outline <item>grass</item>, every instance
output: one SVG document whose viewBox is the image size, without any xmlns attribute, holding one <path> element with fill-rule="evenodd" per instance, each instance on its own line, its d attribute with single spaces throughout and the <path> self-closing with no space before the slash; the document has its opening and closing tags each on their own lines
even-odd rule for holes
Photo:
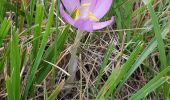
<svg viewBox="0 0 170 100">
<path fill-rule="evenodd" d="M 39 99 L 49 100 L 64 99 L 92 99 L 101 100 L 106 99 L 110 100 L 115 99 L 125 100 L 156 99 L 162 99 L 166 100 L 170 98 L 169 84 L 170 60 L 170 10 L 170 4 L 169 0 L 114 0 L 111 9 L 101 21 L 108 20 L 111 16 L 115 16 L 115 21 L 113 25 L 101 30 L 97 30 L 91 33 L 84 32 L 81 40 L 80 45 L 77 49 L 76 57 L 78 66 L 73 82 L 68 82 L 71 73 L 69 73 L 68 68 L 69 60 L 71 56 L 70 53 L 75 41 L 77 29 L 65 22 L 60 15 L 59 8 L 60 0 L 3 0 L 0 3 L 0 99 L 16 100 Z"/>
<path fill-rule="evenodd" d="M 48 40 L 48 37 L 50 33 L 50 28 L 52 25 L 53 18 L 54 14 L 53 11 L 54 13 L 54 1 L 52 1 L 52 5 L 50 9 L 49 14 L 48 20 L 45 32 L 43 35 L 41 44 L 39 49 L 37 53 L 37 55 L 31 69 L 29 71 L 28 78 L 26 84 L 26 86 L 24 92 L 23 99 L 26 99 L 28 95 L 28 93 L 30 89 L 33 82 L 33 80 L 35 76 L 36 72 L 41 61 L 41 57 L 42 58 L 45 47 Z M 41 25 L 40 23 L 39 25 Z"/>
</svg>

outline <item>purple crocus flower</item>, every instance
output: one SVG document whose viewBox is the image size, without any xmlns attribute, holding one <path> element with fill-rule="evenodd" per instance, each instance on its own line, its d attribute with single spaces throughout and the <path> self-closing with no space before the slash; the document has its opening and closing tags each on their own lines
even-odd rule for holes
<svg viewBox="0 0 170 100">
<path fill-rule="evenodd" d="M 61 0 L 62 3 L 60 5 L 60 11 L 61 15 L 65 21 L 77 28 L 84 31 L 93 32 L 91 31 L 101 29 L 113 23 L 114 19 L 114 17 L 113 16 L 110 20 L 103 22 L 99 22 L 99 21 L 109 10 L 112 4 L 112 0 Z"/>
</svg>

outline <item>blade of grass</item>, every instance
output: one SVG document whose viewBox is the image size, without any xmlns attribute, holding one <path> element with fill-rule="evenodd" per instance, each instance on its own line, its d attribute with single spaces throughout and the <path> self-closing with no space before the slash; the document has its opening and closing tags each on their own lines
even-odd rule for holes
<svg viewBox="0 0 170 100">
<path fill-rule="evenodd" d="M 12 37 L 12 40 L 10 44 L 10 67 L 11 79 L 11 83 L 13 87 L 12 88 L 13 93 L 14 95 L 13 100 L 19 100 L 20 98 L 20 70 L 21 62 L 20 49 L 18 44 L 19 42 L 18 34 L 15 32 Z"/>
<path fill-rule="evenodd" d="M 169 65 L 170 67 L 170 51 L 167 56 L 168 67 Z"/>
<path fill-rule="evenodd" d="M 32 23 L 34 12 L 35 7 L 36 3 L 37 0 L 31 0 L 30 3 L 30 14 L 27 15 L 29 15 L 28 20 L 30 24 Z"/>
<path fill-rule="evenodd" d="M 167 61 L 165 51 L 165 47 L 161 34 L 161 30 L 159 26 L 158 19 L 153 8 L 151 4 L 151 2 L 147 3 L 149 4 L 144 4 L 147 5 L 149 11 L 151 15 L 152 21 L 151 19 L 154 30 L 156 39 L 158 44 L 158 48 L 160 53 L 161 69 L 162 71 L 167 65 Z"/>
<path fill-rule="evenodd" d="M 4 67 L 5 62 L 9 54 L 10 50 L 10 46 L 6 47 L 8 48 L 5 48 L 4 52 L 5 51 L 3 54 L 2 60 L 1 58 L 0 60 L 0 73 L 1 73 Z"/>
<path fill-rule="evenodd" d="M 64 47 L 64 45 L 66 41 L 69 36 L 69 30 L 70 26 L 66 26 L 63 32 L 59 32 L 59 35 L 56 36 L 54 43 L 52 43 L 52 44 L 47 51 L 45 59 L 47 59 L 47 60 L 52 62 L 55 63 L 55 62 L 58 58 L 60 54 Z M 41 83 L 45 78 L 48 74 L 52 67 L 52 66 L 46 63 L 43 63 L 41 68 L 37 75 L 39 77 L 36 77 L 36 81 L 37 83 Z"/>
<path fill-rule="evenodd" d="M 121 81 L 125 74 L 130 68 L 135 61 L 138 56 L 142 51 L 143 47 L 143 44 L 140 43 L 134 50 L 129 57 L 125 64 L 124 63 L 122 67 L 120 68 L 123 68 L 119 70 L 121 71 L 116 72 L 116 70 L 113 71 L 104 85 L 98 94 L 96 98 L 97 99 L 101 99 L 105 97 L 106 98 L 115 90 L 117 86 Z"/>
<path fill-rule="evenodd" d="M 168 80 L 170 78 L 164 77 L 163 78 L 159 78 L 161 79 L 155 81 L 150 85 L 146 84 L 146 86 L 145 86 L 140 90 L 138 90 L 138 92 L 132 96 L 129 100 L 139 100 L 146 97 L 147 95 L 153 91 L 158 88 Z"/>
<path fill-rule="evenodd" d="M 11 21 L 6 19 L 6 17 L 1 24 L 0 29 L 0 48 L 3 42 L 3 40 L 7 35 L 11 26 Z M 4 53 L 4 57 L 0 60 L 0 73 L 3 68 L 3 65 L 6 57 L 5 56 L 6 53 Z"/>
<path fill-rule="evenodd" d="M 112 5 L 110 12 L 110 13 L 114 11 L 115 11 L 116 21 L 115 19 L 118 29 L 122 29 L 123 27 L 122 22 L 121 24 L 122 21 L 120 8 L 116 7 L 117 6 L 119 5 L 120 7 L 120 0 L 115 0 L 115 1 Z M 120 41 L 121 40 L 123 39 L 123 32 L 119 32 Z M 114 13 L 110 14 L 113 15 L 113 14 Z"/>
<path fill-rule="evenodd" d="M 4 19 L 6 7 L 4 6 L 5 4 L 4 0 L 1 0 L 0 5 L 0 24 Z"/>
<path fill-rule="evenodd" d="M 71 75 L 63 69 L 52 63 L 44 60 L 44 62 L 45 62 L 57 68 L 64 73 L 69 76 Z"/>
<path fill-rule="evenodd" d="M 109 46 L 106 52 L 102 63 L 100 67 L 100 71 L 98 77 L 97 75 L 96 88 L 98 88 L 100 82 L 105 68 L 107 65 L 110 57 L 111 57 L 113 49 L 114 49 L 114 43 L 115 42 L 111 41 Z"/>
<path fill-rule="evenodd" d="M 145 98 L 147 94 L 148 94 L 160 86 L 164 83 L 170 78 L 168 77 L 163 77 L 167 75 L 170 70 L 170 67 L 167 67 L 162 71 L 150 81 L 142 88 L 141 89 L 137 91 L 138 92 L 134 94 L 130 99 L 131 100 L 139 100 L 143 98 L 144 96 Z"/>
<path fill-rule="evenodd" d="M 2 43 L 4 38 L 6 37 L 8 33 L 11 26 L 11 21 L 6 19 L 6 17 L 1 24 L 0 31 L 0 47 Z"/>
<path fill-rule="evenodd" d="M 159 26 L 158 19 L 156 15 L 153 7 L 152 6 L 151 2 L 146 3 L 146 1 L 144 0 L 143 1 L 145 4 L 145 6 L 146 4 L 150 13 L 151 17 L 152 20 L 151 20 L 154 30 L 156 39 L 158 44 L 158 48 L 160 55 L 161 70 L 165 69 L 165 68 L 167 65 L 167 60 L 165 52 L 165 47 L 161 34 L 161 30 Z M 168 94 L 169 91 L 170 90 L 166 88 L 169 87 L 168 84 L 164 84 L 164 86 L 163 93 L 164 91 L 163 95 L 164 99 L 168 99 L 169 97 L 169 92 Z"/>
<path fill-rule="evenodd" d="M 8 76 L 7 75 L 5 79 L 6 83 L 7 95 L 8 100 L 13 100 L 14 94 L 12 86 L 11 78 Z"/>
<path fill-rule="evenodd" d="M 34 34 L 33 41 L 34 39 L 33 44 L 33 51 L 32 49 L 33 55 L 32 54 L 33 57 L 31 58 L 35 58 L 37 54 L 39 47 L 40 42 L 39 44 L 40 38 L 39 40 L 41 33 L 41 28 L 44 15 L 44 5 L 42 4 L 38 4 L 36 9 L 35 24 L 38 24 L 38 28 L 37 26 L 34 30 Z"/>
<path fill-rule="evenodd" d="M 62 89 L 65 83 L 64 79 L 61 83 L 59 83 L 55 90 L 52 92 L 48 99 L 49 100 L 55 100 L 58 95 Z"/>
<path fill-rule="evenodd" d="M 157 42 L 155 38 L 154 38 L 144 50 L 141 55 L 140 55 L 132 66 L 127 73 L 121 83 L 121 85 L 120 83 L 117 89 L 118 91 L 123 85 L 123 83 L 124 85 L 126 81 L 133 73 L 140 65 L 141 63 L 142 65 L 142 63 L 149 55 L 150 54 L 152 53 L 155 48 L 156 48 L 158 43 Z M 166 36 L 169 31 L 167 27 L 162 31 L 162 33 L 161 34 L 163 39 L 165 36 Z"/>
<path fill-rule="evenodd" d="M 26 99 L 29 93 L 29 91 L 33 83 L 34 78 L 37 71 L 37 69 L 40 63 L 41 62 L 45 47 L 47 43 L 48 37 L 50 33 L 50 29 L 52 25 L 54 14 L 54 0 L 52 0 L 52 4 L 50 8 L 49 14 L 48 21 L 45 32 L 43 35 L 43 36 L 42 40 L 41 45 L 36 58 L 34 63 L 33 64 L 33 65 L 30 71 L 29 72 L 27 80 L 26 85 L 23 96 L 23 98 L 22 96 L 23 100 L 27 100 Z"/>
</svg>

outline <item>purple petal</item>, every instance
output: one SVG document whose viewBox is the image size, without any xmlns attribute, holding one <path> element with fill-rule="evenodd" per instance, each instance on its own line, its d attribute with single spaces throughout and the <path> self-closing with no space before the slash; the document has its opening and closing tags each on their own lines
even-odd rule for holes
<svg viewBox="0 0 170 100">
<path fill-rule="evenodd" d="M 61 3 L 60 5 L 60 13 L 64 20 L 69 23 L 69 24 L 74 25 L 74 21 L 75 22 L 68 13 L 66 13 Z"/>
<path fill-rule="evenodd" d="M 110 20 L 103 22 L 93 23 L 93 29 L 96 30 L 101 29 L 107 27 L 107 26 L 112 24 L 114 22 L 114 18 L 113 16 Z"/>
<path fill-rule="evenodd" d="M 87 19 L 79 19 L 75 22 L 74 26 L 79 29 L 83 31 L 85 31 L 92 32 L 93 30 L 93 25 L 92 21 L 91 21 Z"/>
<path fill-rule="evenodd" d="M 80 6 L 80 1 L 78 0 L 61 0 L 63 4 L 67 11 L 71 14 L 74 10 Z"/>
<path fill-rule="evenodd" d="M 104 0 L 98 0 L 98 1 L 95 8 L 93 12 L 96 18 L 101 19 L 109 10 L 112 4 L 112 0 L 106 0 L 108 1 Z"/>
<path fill-rule="evenodd" d="M 81 4 L 89 3 L 90 5 L 90 11 L 93 11 L 97 3 L 97 0 L 81 0 Z"/>
</svg>

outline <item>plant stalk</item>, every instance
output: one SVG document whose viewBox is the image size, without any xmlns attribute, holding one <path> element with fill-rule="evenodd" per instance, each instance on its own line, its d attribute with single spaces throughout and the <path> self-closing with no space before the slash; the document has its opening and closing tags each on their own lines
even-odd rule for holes
<svg viewBox="0 0 170 100">
<path fill-rule="evenodd" d="M 68 72 L 71 76 L 68 78 L 67 82 L 69 83 L 73 83 L 74 82 L 77 69 L 78 63 L 77 62 L 77 58 L 76 53 L 77 55 L 77 50 L 80 44 L 80 40 L 82 39 L 83 31 L 79 30 L 78 29 L 77 33 L 74 43 L 71 49 L 70 48 L 71 57 L 68 64 Z"/>
</svg>

